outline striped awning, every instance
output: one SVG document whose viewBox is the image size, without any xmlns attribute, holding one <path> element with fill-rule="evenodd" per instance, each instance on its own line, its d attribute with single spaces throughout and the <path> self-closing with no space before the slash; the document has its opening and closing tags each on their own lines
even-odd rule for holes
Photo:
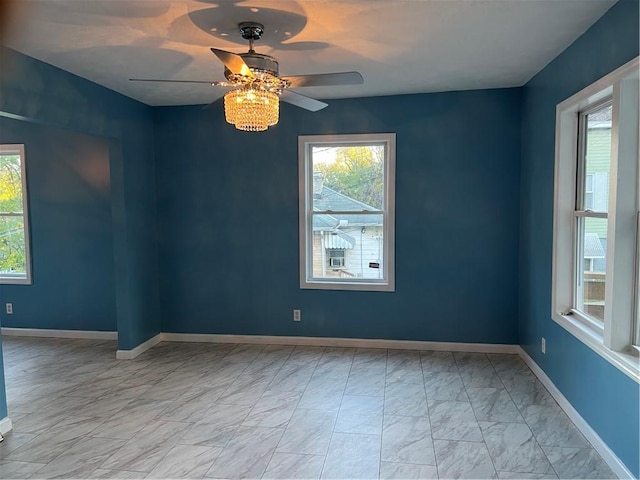
<svg viewBox="0 0 640 480">
<path fill-rule="evenodd" d="M 343 233 L 339 232 L 326 232 L 324 235 L 324 245 L 325 249 L 350 249 L 354 248 L 355 244 L 355 239 Z"/>
</svg>

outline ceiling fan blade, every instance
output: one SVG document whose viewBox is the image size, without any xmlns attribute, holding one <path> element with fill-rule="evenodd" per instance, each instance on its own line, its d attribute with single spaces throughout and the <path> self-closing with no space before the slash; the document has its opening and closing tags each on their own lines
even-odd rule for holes
<svg viewBox="0 0 640 480">
<path fill-rule="evenodd" d="M 180 83 L 205 84 L 208 84 L 213 86 L 232 87 L 235 85 L 228 82 L 210 81 L 188 80 L 178 80 L 156 79 L 143 79 L 133 78 L 128 81 L 149 82 L 157 82 Z"/>
<path fill-rule="evenodd" d="M 243 75 L 249 77 L 254 77 L 254 75 L 250 68 L 248 67 L 241 56 L 234 53 L 222 50 L 211 48 L 211 51 L 221 60 L 228 70 L 235 74 Z"/>
<path fill-rule="evenodd" d="M 304 109 L 308 110 L 313 112 L 318 111 L 328 106 L 328 104 L 320 101 L 300 94 L 289 90 L 283 90 L 280 96 L 281 100 Z"/>
<path fill-rule="evenodd" d="M 358 72 L 352 71 L 354 72 L 344 72 L 320 74 L 315 74 L 294 76 L 282 77 L 282 79 L 291 82 L 290 87 L 294 88 L 303 87 L 326 86 L 349 85 L 356 85 L 363 84 L 364 80 L 361 74 Z"/>
</svg>

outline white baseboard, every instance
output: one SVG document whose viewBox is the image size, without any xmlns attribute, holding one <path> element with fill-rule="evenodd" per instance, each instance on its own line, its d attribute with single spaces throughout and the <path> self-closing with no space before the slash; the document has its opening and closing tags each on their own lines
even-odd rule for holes
<svg viewBox="0 0 640 480">
<path fill-rule="evenodd" d="M 554 398 L 562 409 L 608 465 L 620 479 L 631 479 L 635 478 L 623 463 L 578 412 L 560 391 L 546 374 L 530 356 L 526 352 L 522 347 L 518 346 L 517 349 L 520 356 L 527 364 L 532 371 Z"/>
<path fill-rule="evenodd" d="M 0 435 L 5 435 L 11 431 L 13 427 L 12 426 L 12 422 L 10 418 L 6 417 L 0 420 Z"/>
<path fill-rule="evenodd" d="M 509 344 L 492 344 L 420 341 L 377 339 L 318 337 L 212 334 L 164 333 L 155 336 L 131 350 L 118 350 L 116 355 L 117 359 L 132 359 L 162 341 L 216 343 L 274 344 L 279 345 L 298 345 L 317 346 L 420 350 L 488 353 L 507 353 L 514 354 L 518 353 L 518 346 Z M 117 332 L 42 329 L 2 327 L 1 331 L 3 335 L 12 336 L 24 336 L 70 338 L 102 339 L 117 340 Z"/>
<path fill-rule="evenodd" d="M 138 356 L 151 348 L 162 341 L 162 334 L 158 334 L 153 337 L 149 339 L 141 344 L 130 350 L 117 350 L 116 355 L 116 359 L 123 360 L 127 360 L 134 359 Z"/>
<path fill-rule="evenodd" d="M 25 328 L 2 327 L 1 330 L 2 335 L 13 336 L 40 337 L 66 338 L 83 339 L 113 340 L 117 340 L 117 332 L 113 331 L 95 331 L 73 330 L 43 329 Z"/>
<path fill-rule="evenodd" d="M 161 341 L 186 342 L 220 343 L 268 344 L 285 345 L 298 345 L 313 346 L 370 348 L 420 350 L 489 353 L 508 353 L 517 354 L 519 346 L 506 344 L 492 344 L 416 341 L 377 339 L 314 337 L 282 336 L 240 335 L 168 333 L 161 333 Z"/>
</svg>

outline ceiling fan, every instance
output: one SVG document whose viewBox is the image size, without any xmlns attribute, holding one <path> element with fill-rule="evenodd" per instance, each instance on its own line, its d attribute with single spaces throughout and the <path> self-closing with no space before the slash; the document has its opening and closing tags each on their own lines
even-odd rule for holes
<svg viewBox="0 0 640 480">
<path fill-rule="evenodd" d="M 286 102 L 310 111 L 317 111 L 328 106 L 323 102 L 294 92 L 289 88 L 347 85 L 355 85 L 364 83 L 362 75 L 356 71 L 346 72 L 290 76 L 284 77 L 279 76 L 279 63 L 274 57 L 256 52 L 253 47 L 255 41 L 260 39 L 264 32 L 264 26 L 256 22 L 241 22 L 238 27 L 243 38 L 249 41 L 249 52 L 237 54 L 214 48 L 210 49 L 225 66 L 224 76 L 228 81 L 170 80 L 133 78 L 129 81 L 187 83 L 201 83 L 234 89 L 225 94 L 224 98 L 226 119 L 230 123 L 235 124 L 237 129 L 255 131 L 264 130 L 278 122 L 279 108 L 278 103 L 280 99 Z"/>
</svg>

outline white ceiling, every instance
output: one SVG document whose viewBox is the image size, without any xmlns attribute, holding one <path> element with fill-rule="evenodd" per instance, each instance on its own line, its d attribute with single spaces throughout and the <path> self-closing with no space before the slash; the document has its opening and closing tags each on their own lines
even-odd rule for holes
<svg viewBox="0 0 640 480">
<path fill-rule="evenodd" d="M 358 70 L 366 81 L 358 86 L 301 88 L 299 93 L 321 99 L 342 98 L 521 86 L 566 48 L 614 4 L 616 0 L 249 0 L 242 1 L 171 0 L 14 0 L 12 28 L 3 40 L 9 47 L 150 105 L 186 105 L 210 103 L 225 93 L 223 89 L 202 85 L 128 82 L 129 78 L 224 80 L 222 65 L 208 48 L 214 47 L 238 53 L 246 51 L 247 45 L 236 28 L 241 21 L 259 21 L 265 25 L 265 34 L 255 47 L 257 52 L 275 56 L 279 60 L 281 76 Z"/>
</svg>

